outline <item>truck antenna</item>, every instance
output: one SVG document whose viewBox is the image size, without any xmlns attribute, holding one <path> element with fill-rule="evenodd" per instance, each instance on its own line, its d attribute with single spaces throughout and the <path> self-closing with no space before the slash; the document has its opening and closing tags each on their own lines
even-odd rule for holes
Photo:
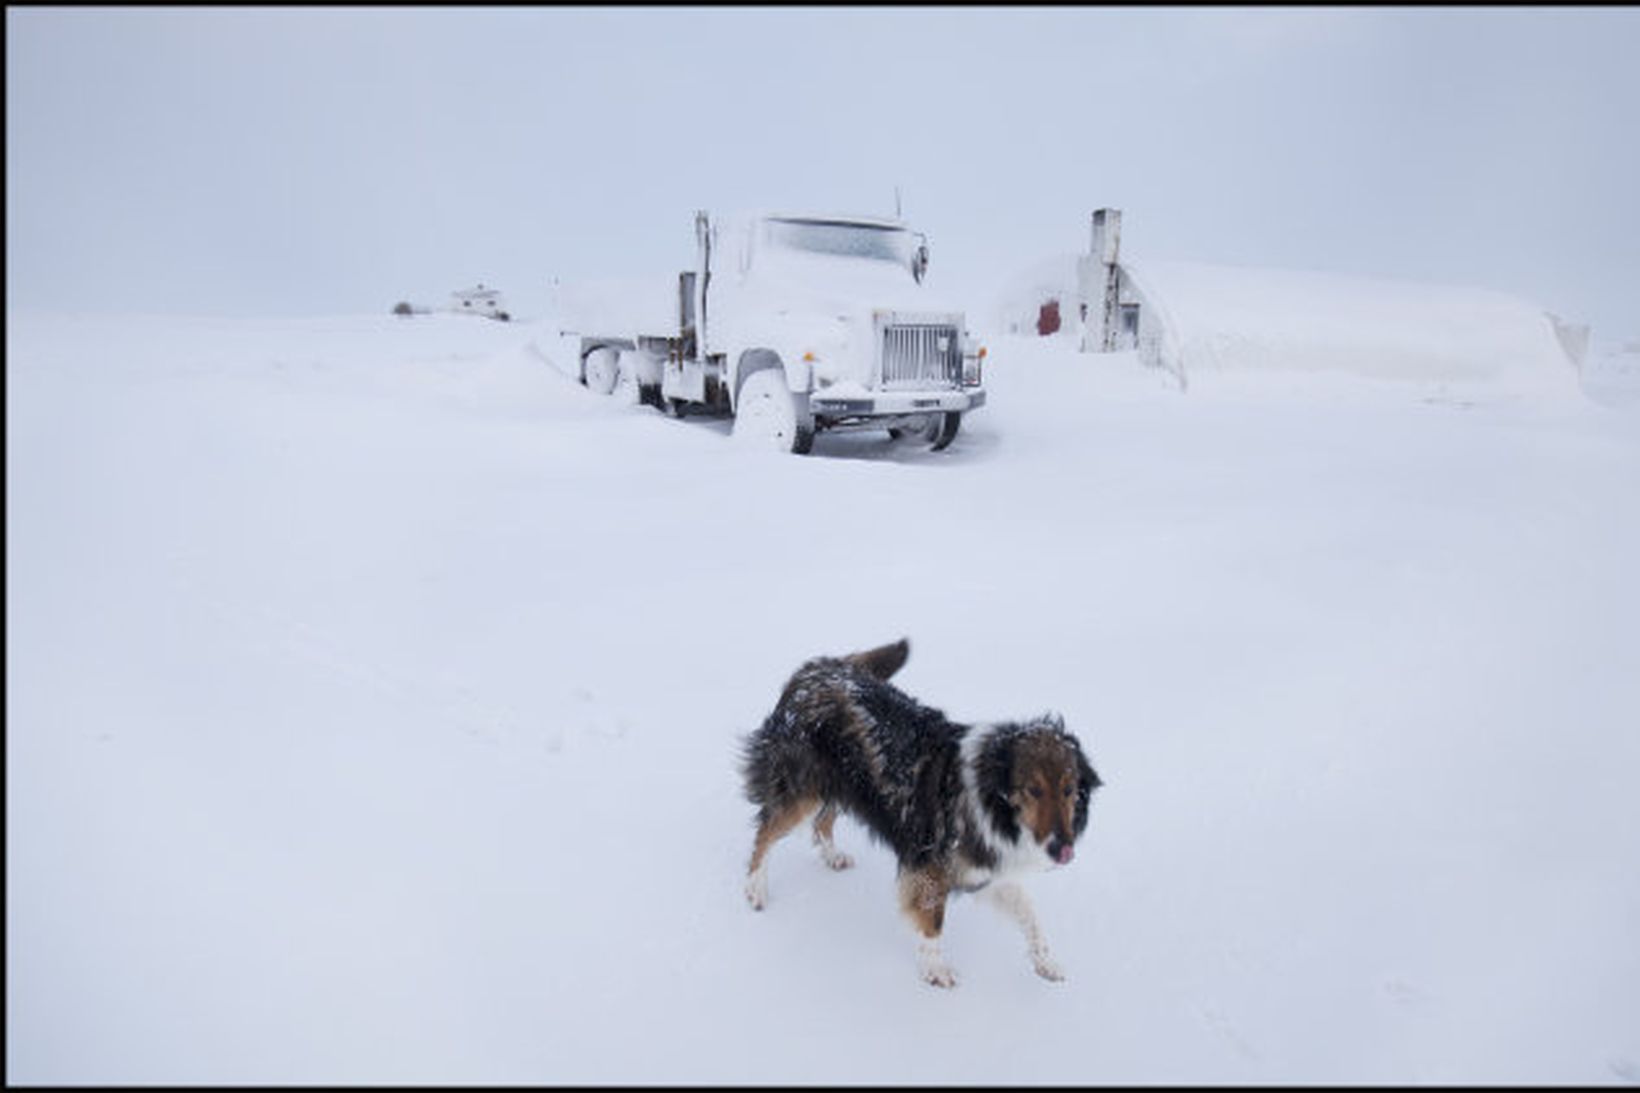
<svg viewBox="0 0 1640 1093">
<path fill-rule="evenodd" d="M 896 184 L 894 189 L 895 197 L 895 215 L 896 219 L 902 219 L 901 206 L 901 202 L 900 187 Z"/>
</svg>

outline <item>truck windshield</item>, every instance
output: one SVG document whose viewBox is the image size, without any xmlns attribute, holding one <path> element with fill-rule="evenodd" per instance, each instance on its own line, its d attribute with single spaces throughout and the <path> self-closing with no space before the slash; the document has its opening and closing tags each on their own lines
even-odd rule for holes
<svg viewBox="0 0 1640 1093">
<path fill-rule="evenodd" d="M 767 220 L 769 242 L 775 246 L 798 251 L 888 261 L 908 268 L 912 266 L 917 249 L 917 241 L 911 232 L 900 228 L 853 222 L 806 219 L 771 219 Z"/>
</svg>

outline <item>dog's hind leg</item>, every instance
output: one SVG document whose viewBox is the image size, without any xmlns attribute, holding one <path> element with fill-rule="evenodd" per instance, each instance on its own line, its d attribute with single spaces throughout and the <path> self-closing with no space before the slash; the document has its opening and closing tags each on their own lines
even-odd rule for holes
<svg viewBox="0 0 1640 1093">
<path fill-rule="evenodd" d="M 833 829 L 837 815 L 837 809 L 832 803 L 828 802 L 821 807 L 814 820 L 813 827 L 814 841 L 825 864 L 833 870 L 843 870 L 851 867 L 854 863 L 851 857 L 837 849 L 833 840 Z"/>
<path fill-rule="evenodd" d="M 920 869 L 900 872 L 899 891 L 902 911 L 908 916 L 919 935 L 917 955 L 919 971 L 924 980 L 935 986 L 952 987 L 956 985 L 956 977 L 944 958 L 940 942 L 946 903 L 949 893 L 949 883 L 938 870 Z"/>
<path fill-rule="evenodd" d="M 772 845 L 801 823 L 821 804 L 817 799 L 809 798 L 788 803 L 776 810 L 762 813 L 749 864 L 745 890 L 747 900 L 755 910 L 762 910 L 767 901 L 767 855 Z"/>
<path fill-rule="evenodd" d="M 1020 886 L 1008 882 L 999 882 L 983 890 L 982 894 L 993 905 L 1015 920 L 1024 934 L 1035 971 L 1045 979 L 1056 981 L 1064 979 L 1063 972 L 1051 957 L 1028 897 Z"/>
</svg>

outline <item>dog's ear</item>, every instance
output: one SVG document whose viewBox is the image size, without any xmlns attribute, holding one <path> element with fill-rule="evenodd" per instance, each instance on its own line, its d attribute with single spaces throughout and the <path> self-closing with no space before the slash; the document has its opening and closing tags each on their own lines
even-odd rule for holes
<svg viewBox="0 0 1640 1093">
<path fill-rule="evenodd" d="M 1078 773 L 1077 803 L 1073 820 L 1073 826 L 1078 835 L 1085 829 L 1088 819 L 1089 804 L 1092 792 L 1104 783 L 1086 757 L 1078 741 L 1071 737 Z"/>
<path fill-rule="evenodd" d="M 877 679 L 886 681 L 906 663 L 909 653 L 909 640 L 903 637 L 900 641 L 874 649 L 854 654 L 849 659 Z"/>
<path fill-rule="evenodd" d="M 1078 743 L 1075 748 L 1076 761 L 1078 769 L 1079 783 L 1090 790 L 1097 788 L 1104 783 L 1086 757 Z"/>
</svg>

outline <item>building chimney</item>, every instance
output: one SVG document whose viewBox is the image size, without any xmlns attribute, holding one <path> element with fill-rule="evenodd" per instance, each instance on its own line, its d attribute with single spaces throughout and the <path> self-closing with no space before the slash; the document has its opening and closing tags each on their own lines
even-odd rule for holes
<svg viewBox="0 0 1640 1093">
<path fill-rule="evenodd" d="M 1121 210 L 1102 208 L 1093 212 L 1089 253 L 1079 263 L 1079 288 L 1081 296 L 1081 311 L 1086 319 L 1080 348 L 1085 352 L 1114 352 L 1118 332 L 1120 275 L 1119 254 Z"/>
</svg>

